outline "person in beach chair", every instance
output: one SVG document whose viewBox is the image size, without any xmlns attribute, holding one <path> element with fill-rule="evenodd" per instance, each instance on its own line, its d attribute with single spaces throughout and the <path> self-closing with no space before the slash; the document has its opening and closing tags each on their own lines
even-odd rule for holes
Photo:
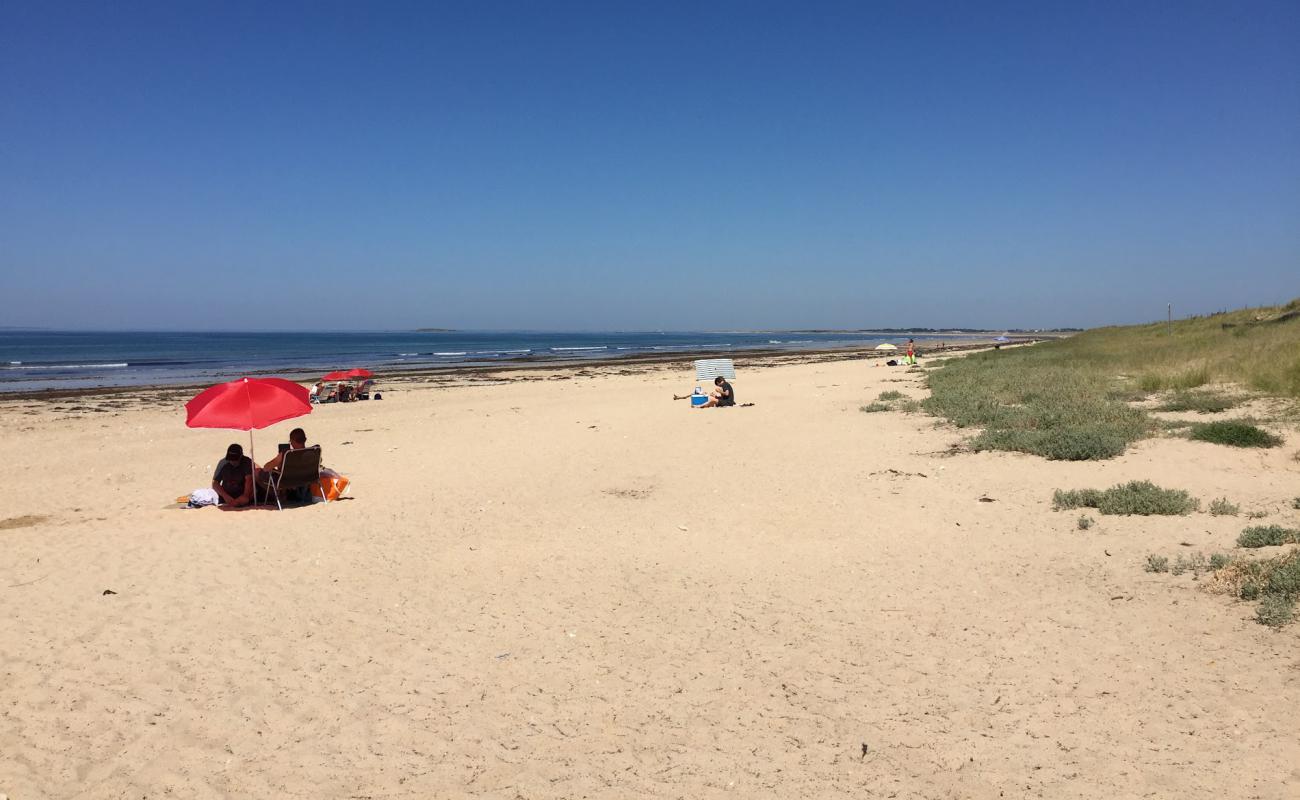
<svg viewBox="0 0 1300 800">
<path fill-rule="evenodd" d="M 301 428 L 294 428 L 289 435 L 289 443 L 280 445 L 278 454 L 259 469 L 256 480 L 259 488 L 269 493 L 273 473 L 280 473 L 282 466 L 285 452 L 292 450 L 301 450 L 307 447 L 305 431 Z M 286 490 L 285 499 L 294 502 L 310 502 L 310 488 L 306 486 Z"/>
<path fill-rule="evenodd" d="M 252 504 L 254 496 L 254 471 L 251 459 L 243 455 L 242 446 L 236 443 L 230 445 L 225 458 L 219 461 L 213 476 L 212 488 L 220 499 L 220 505 L 239 507 Z"/>
<path fill-rule="evenodd" d="M 718 376 L 713 380 L 716 388 L 710 395 L 710 399 L 702 405 L 694 407 L 697 408 L 727 407 L 736 405 L 734 391 L 731 385 L 723 376 Z"/>
</svg>

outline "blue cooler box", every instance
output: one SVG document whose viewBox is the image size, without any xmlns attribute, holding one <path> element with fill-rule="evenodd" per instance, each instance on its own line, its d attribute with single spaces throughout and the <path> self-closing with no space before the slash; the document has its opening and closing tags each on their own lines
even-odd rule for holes
<svg viewBox="0 0 1300 800">
<path fill-rule="evenodd" d="M 709 395 L 691 395 L 691 406 L 703 406 L 709 401 Z"/>
</svg>

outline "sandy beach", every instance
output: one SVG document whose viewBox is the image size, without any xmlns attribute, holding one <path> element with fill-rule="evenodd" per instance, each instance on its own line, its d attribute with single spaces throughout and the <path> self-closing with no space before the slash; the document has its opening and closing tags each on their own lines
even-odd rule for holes
<svg viewBox="0 0 1300 800">
<path fill-rule="evenodd" d="M 1300 493 L 1299 435 L 1274 450 L 1240 450 L 1174 438 L 1147 439 L 1111 462 L 1051 462 L 1025 454 L 960 452 L 963 433 L 921 414 L 859 412 L 884 389 L 923 398 L 922 374 L 858 359 L 738 360 L 737 397 L 751 408 L 693 411 L 669 398 L 694 387 L 689 361 L 409 379 L 382 387 L 383 401 L 326 406 L 255 435 L 259 462 L 299 424 L 330 466 L 353 480 L 348 500 L 279 512 L 176 509 L 171 500 L 204 485 L 236 432 L 188 429 L 176 391 L 0 400 L 4 450 L 13 461 L 0 488 L 0 788 L 10 798 L 432 798 L 943 798 L 1300 798 L 1300 623 L 1276 632 L 1254 622 L 1250 605 L 1204 591 L 1192 577 L 1144 572 L 1148 553 L 1226 552 L 1245 523 L 1238 517 L 1102 517 L 1090 531 L 1076 529 L 1077 512 L 1053 512 L 1052 491 L 1145 479 L 1188 490 L 1203 503 L 1224 495 L 1269 523 L 1296 524 L 1289 500 Z"/>
</svg>

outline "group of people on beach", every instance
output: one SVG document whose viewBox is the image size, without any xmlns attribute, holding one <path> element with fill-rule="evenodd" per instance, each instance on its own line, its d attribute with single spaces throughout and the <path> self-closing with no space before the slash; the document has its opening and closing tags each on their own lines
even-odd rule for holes
<svg viewBox="0 0 1300 800">
<path fill-rule="evenodd" d="M 253 504 L 256 489 L 268 496 L 272 490 L 271 477 L 282 469 L 285 452 L 307 448 L 305 430 L 297 427 L 290 432 L 288 445 L 281 448 L 275 457 L 261 467 L 257 467 L 248 456 L 244 455 L 241 444 L 233 443 L 227 449 L 226 456 L 217 463 L 212 480 L 212 488 L 217 494 L 220 504 L 232 507 L 241 507 Z M 288 490 L 286 500 L 309 501 L 311 497 L 302 497 L 308 490 L 304 488 L 300 490 Z"/>
<path fill-rule="evenodd" d="M 323 381 L 316 382 L 309 391 L 309 402 L 316 404 L 332 402 L 349 402 L 369 399 L 374 381 L 368 379 L 355 384 L 346 380 L 335 383 Z M 381 396 L 376 395 L 376 400 Z"/>
</svg>

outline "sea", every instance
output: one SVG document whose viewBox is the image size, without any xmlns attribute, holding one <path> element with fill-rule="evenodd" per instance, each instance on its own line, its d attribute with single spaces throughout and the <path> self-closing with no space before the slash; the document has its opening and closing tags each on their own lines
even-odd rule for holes
<svg viewBox="0 0 1300 800">
<path fill-rule="evenodd" d="M 599 360 L 658 353 L 741 353 L 748 350 L 791 350 L 873 346 L 884 342 L 902 344 L 908 335 L 841 332 L 789 333 L 753 332 L 557 332 L 511 331 L 209 332 L 0 330 L 0 392 L 152 385 L 214 383 L 247 375 L 280 374 L 300 378 L 339 369 L 365 367 L 380 374 L 458 365 L 481 366 L 517 362 Z M 916 335 L 917 342 L 945 337 Z"/>
</svg>

